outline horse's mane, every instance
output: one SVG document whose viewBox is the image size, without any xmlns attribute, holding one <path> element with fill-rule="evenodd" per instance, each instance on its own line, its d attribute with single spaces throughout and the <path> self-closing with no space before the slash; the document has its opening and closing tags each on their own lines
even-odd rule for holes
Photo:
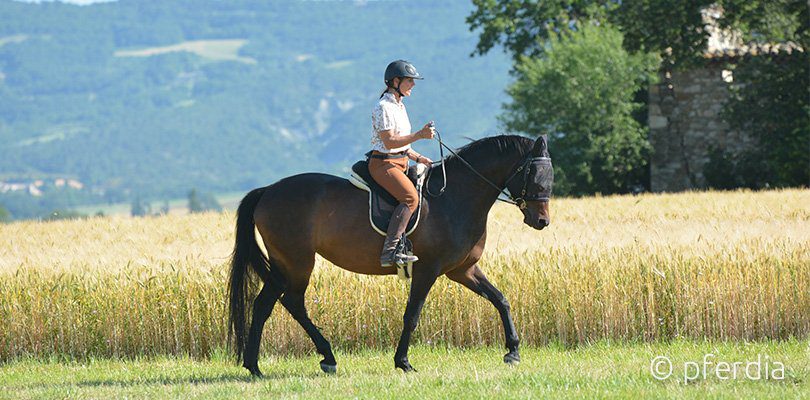
<svg viewBox="0 0 810 400">
<path fill-rule="evenodd" d="M 530 152 L 535 142 L 531 139 L 526 137 L 514 135 L 497 135 L 476 140 L 456 150 L 458 155 L 469 162 L 474 162 L 480 157 L 490 157 L 500 155 L 514 150 L 518 151 L 521 156 L 524 156 Z M 446 162 L 453 162 L 457 157 L 453 155 L 446 158 Z M 493 147 L 496 151 L 492 151 Z"/>
</svg>

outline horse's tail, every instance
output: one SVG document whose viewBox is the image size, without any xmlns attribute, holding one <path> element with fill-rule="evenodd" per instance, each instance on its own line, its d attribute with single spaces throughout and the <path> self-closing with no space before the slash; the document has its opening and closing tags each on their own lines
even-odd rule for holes
<svg viewBox="0 0 810 400">
<path fill-rule="evenodd" d="M 238 208 L 235 232 L 235 244 L 231 259 L 231 267 L 229 283 L 229 343 L 231 339 L 235 345 L 236 359 L 241 359 L 246 341 L 246 323 L 251 306 L 250 302 L 256 287 L 255 274 L 259 275 L 264 284 L 281 285 L 278 273 L 273 271 L 269 260 L 265 257 L 256 241 L 253 214 L 258 203 L 267 188 L 263 187 L 252 190 L 242 200 Z"/>
</svg>

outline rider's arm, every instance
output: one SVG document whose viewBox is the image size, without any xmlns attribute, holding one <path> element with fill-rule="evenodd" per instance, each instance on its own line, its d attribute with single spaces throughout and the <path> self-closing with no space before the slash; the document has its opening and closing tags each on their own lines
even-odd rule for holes
<svg viewBox="0 0 810 400">
<path fill-rule="evenodd" d="M 420 139 L 427 138 L 430 132 L 424 128 L 416 132 L 408 135 L 395 135 L 394 130 L 387 130 L 379 131 L 378 134 L 384 146 L 388 149 L 392 149 L 402 147 L 412 143 Z"/>
</svg>

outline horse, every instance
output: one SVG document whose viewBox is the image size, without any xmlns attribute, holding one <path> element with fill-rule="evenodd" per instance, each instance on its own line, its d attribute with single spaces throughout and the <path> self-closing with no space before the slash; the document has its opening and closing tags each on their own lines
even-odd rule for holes
<svg viewBox="0 0 810 400">
<path fill-rule="evenodd" d="M 229 339 L 238 361 L 254 376 L 262 376 L 258 363 L 259 348 L 264 325 L 278 300 L 308 334 L 319 354 L 323 356 L 319 366 L 326 373 L 336 373 L 337 364 L 330 344 L 309 318 L 303 298 L 313 271 L 316 253 L 337 266 L 355 273 L 374 275 L 392 275 L 397 269 L 380 267 L 379 256 L 384 238 L 371 227 L 368 217 L 368 193 L 353 186 L 347 179 L 321 173 L 306 173 L 284 178 L 271 185 L 250 191 L 241 201 L 237 211 L 234 249 L 231 257 L 229 283 Z M 409 236 L 419 260 L 413 267 L 409 296 L 403 318 L 403 327 L 394 358 L 395 367 L 407 372 L 415 371 L 408 358 L 408 347 L 429 291 L 439 276 L 444 275 L 491 302 L 499 312 L 504 328 L 507 353 L 503 362 L 514 364 L 520 361 L 518 337 L 507 299 L 487 278 L 477 264 L 483 253 L 486 237 L 486 224 L 489 211 L 501 194 L 507 195 L 521 210 L 524 216 L 523 223 L 539 231 L 550 223 L 549 206 L 553 174 L 545 135 L 535 140 L 516 135 L 501 135 L 481 139 L 470 143 L 442 161 L 444 170 L 443 179 L 439 179 L 438 165 L 433 166 L 427 179 L 428 194 L 423 201 L 418 228 Z M 256 241 L 255 230 L 259 232 L 267 251 L 266 257 Z M 249 295 L 258 290 L 258 279 L 262 285 L 251 305 Z M 245 330 L 249 318 L 251 328 Z"/>
</svg>

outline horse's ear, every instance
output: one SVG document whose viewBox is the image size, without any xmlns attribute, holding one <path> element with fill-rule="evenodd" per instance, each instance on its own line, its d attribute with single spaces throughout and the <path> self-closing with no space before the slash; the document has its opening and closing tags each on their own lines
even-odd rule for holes
<svg viewBox="0 0 810 400">
<path fill-rule="evenodd" d="M 547 155 L 547 135 L 544 134 L 539 136 L 535 142 L 534 149 L 534 154 L 540 155 L 543 156 Z"/>
</svg>

